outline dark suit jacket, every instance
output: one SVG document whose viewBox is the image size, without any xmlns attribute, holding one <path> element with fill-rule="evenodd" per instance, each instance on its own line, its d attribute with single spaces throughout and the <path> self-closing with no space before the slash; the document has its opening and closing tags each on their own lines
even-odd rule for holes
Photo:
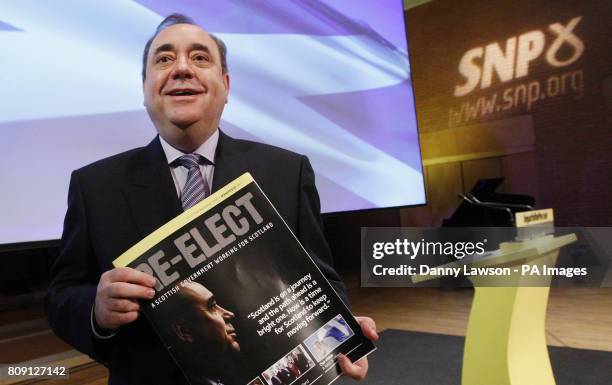
<svg viewBox="0 0 612 385">
<path fill-rule="evenodd" d="M 52 269 L 52 280 L 45 301 L 47 318 L 56 334 L 76 348 L 110 367 L 110 384 L 178 384 L 184 382 L 184 378 L 144 317 L 123 327 L 115 337 L 105 340 L 95 338 L 90 325 L 90 314 L 95 297 L 97 284 L 102 273 L 111 269 L 113 260 L 152 231 L 183 211 L 159 138 L 155 138 L 148 146 L 132 150 L 94 163 L 72 173 L 68 197 L 68 209 L 66 214 L 59 256 Z M 338 276 L 331 266 L 331 254 L 322 232 L 319 200 L 314 181 L 314 173 L 306 157 L 278 148 L 253 142 L 233 139 L 221 133 L 215 157 L 213 192 L 246 171 L 251 173 L 341 297 L 347 303 L 345 291 Z"/>
</svg>

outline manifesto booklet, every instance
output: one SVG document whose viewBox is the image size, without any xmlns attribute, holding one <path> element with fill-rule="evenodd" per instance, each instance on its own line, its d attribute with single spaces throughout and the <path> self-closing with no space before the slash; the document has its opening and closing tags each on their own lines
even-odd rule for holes
<svg viewBox="0 0 612 385">
<path fill-rule="evenodd" d="M 341 375 L 335 357 L 342 352 L 354 361 L 372 352 L 376 348 L 363 334 L 357 322 L 250 174 L 246 173 L 167 223 L 128 250 L 113 262 L 116 267 L 129 266 L 153 275 L 157 279 L 156 296 L 151 300 L 142 302 L 143 311 L 178 365 L 192 384 L 281 385 L 329 384 Z"/>
</svg>

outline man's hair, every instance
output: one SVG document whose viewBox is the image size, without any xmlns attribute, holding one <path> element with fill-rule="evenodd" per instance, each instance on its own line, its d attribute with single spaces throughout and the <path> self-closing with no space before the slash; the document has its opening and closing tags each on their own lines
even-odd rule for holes
<svg viewBox="0 0 612 385">
<path fill-rule="evenodd" d="M 198 26 L 198 24 L 193 21 L 193 19 L 185 15 L 178 13 L 173 13 L 165 18 L 158 26 L 154 34 L 146 43 L 144 48 L 142 61 L 143 65 L 142 68 L 142 80 L 145 81 L 146 75 L 147 59 L 152 42 L 159 33 L 168 27 L 179 24 L 188 24 Z M 226 58 L 227 54 L 227 48 L 224 42 L 219 38 L 211 33 L 208 34 L 216 44 L 220 55 L 222 71 L 223 75 L 228 72 L 227 62 Z"/>
</svg>

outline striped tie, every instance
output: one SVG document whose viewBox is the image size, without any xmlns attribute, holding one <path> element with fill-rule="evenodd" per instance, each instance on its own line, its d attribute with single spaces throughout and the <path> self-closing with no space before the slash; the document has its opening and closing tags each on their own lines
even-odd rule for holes
<svg viewBox="0 0 612 385">
<path fill-rule="evenodd" d="M 181 194 L 181 202 L 184 210 L 186 210 L 210 195 L 209 185 L 204 180 L 199 165 L 207 160 L 198 154 L 186 154 L 174 161 L 173 164 L 186 167 L 188 170 L 188 174 L 186 182 Z"/>
</svg>

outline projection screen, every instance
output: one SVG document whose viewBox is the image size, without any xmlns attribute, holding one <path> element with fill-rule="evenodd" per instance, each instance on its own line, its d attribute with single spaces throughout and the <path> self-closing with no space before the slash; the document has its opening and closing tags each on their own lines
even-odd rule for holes
<svg viewBox="0 0 612 385">
<path fill-rule="evenodd" d="M 0 170 L 0 244 L 59 239 L 61 235 L 70 172 L 96 160 L 148 143 L 157 134 L 144 110 L 140 72 L 143 46 L 163 17 L 173 12 L 183 12 L 227 43 L 231 85 L 230 99 L 221 121 L 221 129 L 232 136 L 269 143 L 308 155 L 315 170 L 323 213 L 425 204 L 425 195 L 402 4 L 402 0 L 285 0 L 169 1 L 155 0 L 129 1 L 33 1 L 23 0 L 0 2 L 0 51 L 2 92 L 0 98 L 0 152 L 3 161 Z"/>
</svg>

